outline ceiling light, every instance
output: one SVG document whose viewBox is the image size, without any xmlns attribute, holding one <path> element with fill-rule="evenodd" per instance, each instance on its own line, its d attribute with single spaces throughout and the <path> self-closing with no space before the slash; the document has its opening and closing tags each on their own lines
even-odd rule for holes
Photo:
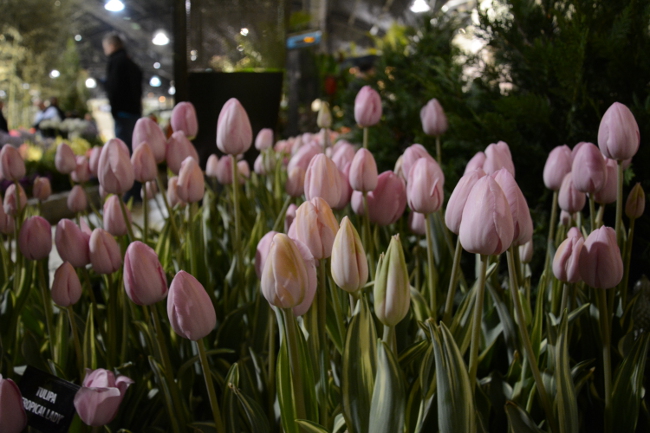
<svg viewBox="0 0 650 433">
<path fill-rule="evenodd" d="M 156 69 L 160 69 L 161 65 L 159 62 L 155 62 L 153 65 L 154 68 Z"/>
<path fill-rule="evenodd" d="M 247 36 L 249 32 L 248 28 L 243 28 L 240 30 L 240 34 L 243 36 Z"/>
<path fill-rule="evenodd" d="M 153 75 L 149 82 L 150 86 L 155 87 L 160 87 L 162 83 L 160 79 L 157 75 Z"/>
<path fill-rule="evenodd" d="M 60 76 L 60 72 L 58 70 L 54 69 L 49 74 L 51 78 L 58 78 Z"/>
<path fill-rule="evenodd" d="M 160 30 L 155 33 L 153 38 L 152 41 L 154 45 L 160 45 L 158 46 L 166 45 L 171 41 L 164 31 Z"/>
<path fill-rule="evenodd" d="M 173 96 L 174 94 L 175 96 L 176 90 L 174 84 L 173 86 L 172 84 L 168 90 L 168 94 Z"/>
<path fill-rule="evenodd" d="M 87 88 L 91 89 L 96 87 L 97 85 L 97 83 L 95 79 L 93 78 L 88 78 L 85 80 L 85 84 Z"/>
<path fill-rule="evenodd" d="M 124 8 L 124 4 L 122 1 L 118 0 L 109 0 L 109 1 L 105 3 L 105 9 L 112 12 L 119 12 L 123 10 Z"/>
<path fill-rule="evenodd" d="M 74 40 L 78 42 L 82 40 L 82 36 L 80 34 L 76 34 L 78 35 L 75 35 Z"/>
<path fill-rule="evenodd" d="M 430 6 L 428 4 L 425 0 L 414 0 L 413 4 L 410 6 L 410 10 L 415 13 L 422 13 L 427 12 L 430 10 Z"/>
</svg>

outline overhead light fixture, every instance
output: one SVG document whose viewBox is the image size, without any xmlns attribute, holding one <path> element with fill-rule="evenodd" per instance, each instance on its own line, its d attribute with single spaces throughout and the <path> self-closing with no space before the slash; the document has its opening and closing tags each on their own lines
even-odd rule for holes
<svg viewBox="0 0 650 433">
<path fill-rule="evenodd" d="M 87 78 L 85 81 L 85 86 L 90 89 L 95 88 L 96 88 L 97 84 L 96 80 L 93 78 Z"/>
<path fill-rule="evenodd" d="M 240 34 L 243 36 L 247 36 L 249 33 L 249 32 L 248 28 L 245 28 L 245 27 L 240 30 Z"/>
<path fill-rule="evenodd" d="M 124 3 L 120 0 L 109 0 L 109 1 L 105 3 L 105 9 L 111 12 L 119 12 L 123 10 L 125 6 L 124 7 Z"/>
<path fill-rule="evenodd" d="M 153 75 L 155 76 L 152 76 L 149 82 L 150 86 L 155 87 L 160 87 L 162 84 L 161 80 L 157 75 Z"/>
<path fill-rule="evenodd" d="M 176 91 L 174 84 L 173 86 L 172 84 L 168 90 L 168 94 L 172 96 L 175 95 Z"/>
<path fill-rule="evenodd" d="M 159 62 L 155 62 L 153 65 L 154 69 L 160 69 L 161 65 Z"/>
<path fill-rule="evenodd" d="M 422 13 L 430 11 L 430 7 L 426 1 L 424 0 L 414 0 L 413 4 L 410 6 L 410 10 L 415 13 Z"/>
<path fill-rule="evenodd" d="M 74 40 L 78 42 L 82 40 L 82 36 L 80 34 L 76 34 L 78 35 L 75 35 Z"/>
<path fill-rule="evenodd" d="M 60 72 L 58 70 L 54 69 L 49 74 L 51 78 L 58 78 L 60 76 Z"/>
<path fill-rule="evenodd" d="M 164 31 L 160 30 L 154 34 L 154 36 L 151 42 L 155 45 L 164 46 L 162 45 L 167 45 L 170 41 L 169 37 L 168 37 Z"/>
</svg>

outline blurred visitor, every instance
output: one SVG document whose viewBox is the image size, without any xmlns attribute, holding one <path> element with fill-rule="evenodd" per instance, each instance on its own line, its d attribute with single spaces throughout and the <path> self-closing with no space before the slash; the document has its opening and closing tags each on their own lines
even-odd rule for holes
<svg viewBox="0 0 650 433">
<path fill-rule="evenodd" d="M 9 131 L 7 121 L 2 111 L 4 107 L 4 101 L 0 100 L 0 131 L 6 132 L 8 133 Z"/>
<path fill-rule="evenodd" d="M 66 117 L 65 113 L 63 111 L 59 106 L 58 102 L 58 98 L 54 97 L 49 98 L 49 103 L 50 107 L 54 107 L 54 108 L 57 112 L 60 120 L 63 121 Z"/>
<path fill-rule="evenodd" d="M 34 128 L 41 133 L 42 136 L 48 138 L 54 138 L 56 135 L 56 126 L 63 120 L 60 115 L 56 106 L 48 105 L 42 100 L 38 99 L 33 103 L 38 109 L 34 122 Z"/>
</svg>

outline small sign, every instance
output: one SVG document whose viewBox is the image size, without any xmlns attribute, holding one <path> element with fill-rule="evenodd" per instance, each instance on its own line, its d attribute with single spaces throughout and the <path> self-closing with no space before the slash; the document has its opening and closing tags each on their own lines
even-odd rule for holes
<svg viewBox="0 0 650 433">
<path fill-rule="evenodd" d="M 18 385 L 22 394 L 24 406 L 28 417 L 28 425 L 45 433 L 63 433 L 67 432 L 75 414 L 74 398 L 80 386 L 56 377 L 31 366 L 27 367 Z"/>
<path fill-rule="evenodd" d="M 302 48 L 320 43 L 322 37 L 322 33 L 319 29 L 318 31 L 314 31 L 297 35 L 289 36 L 287 39 L 287 48 L 290 49 Z"/>
</svg>

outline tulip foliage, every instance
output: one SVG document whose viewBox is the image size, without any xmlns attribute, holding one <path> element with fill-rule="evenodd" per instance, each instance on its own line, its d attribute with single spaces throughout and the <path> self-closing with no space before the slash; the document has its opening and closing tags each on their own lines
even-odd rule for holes
<svg viewBox="0 0 650 433">
<path fill-rule="evenodd" d="M 203 172 L 190 140 L 199 130 L 193 106 L 181 102 L 172 116 L 173 135 L 167 139 L 148 118 L 137 123 L 134 155 L 116 138 L 90 156 L 90 165 L 61 148 L 56 161 L 84 193 L 85 177 L 71 174 L 88 169 L 108 194 L 99 210 L 75 205 L 76 219 L 61 219 L 53 232 L 19 186 L 25 163 L 10 149 L 0 151 L 1 174 L 16 183 L 0 210 L 0 431 L 20 432 L 25 424 L 15 367 L 31 365 L 83 386 L 73 401 L 78 413 L 70 431 L 86 431 L 83 423 L 110 431 L 383 433 L 511 431 L 520 432 L 576 433 L 596 423 L 598 432 L 635 432 L 650 426 L 644 397 L 650 281 L 645 280 L 630 289 L 629 265 L 635 220 L 643 217 L 645 196 L 639 184 L 632 189 L 623 211 L 623 164 L 639 148 L 634 119 L 618 104 L 604 115 L 598 143 L 555 148 L 544 167 L 544 182 L 555 198 L 545 247 L 532 248 L 535 223 L 517 181 L 509 146 L 501 140 L 472 158 L 457 185 L 446 185 L 440 145 L 432 153 L 419 143 L 408 147 L 392 171 L 378 172 L 372 153 L 331 131 L 326 110 L 320 116 L 321 131 L 274 142 L 273 131 L 264 128 L 254 142 L 260 155 L 252 173 L 243 155 L 254 141 L 245 107 L 231 99 L 223 108 L 217 127 L 217 147 Z M 372 88 L 362 88 L 354 112 L 357 125 L 366 131 L 382 120 L 382 103 Z M 443 142 L 448 125 L 442 106 L 434 99 L 420 113 L 424 132 Z M 144 181 L 143 222 L 122 198 L 135 179 Z M 47 268 L 53 244 L 64 262 L 50 278 Z M 529 264 L 534 253 L 546 257 L 542 275 L 531 275 Z M 605 206 L 618 209 L 615 228 L 603 224 Z M 47 200 L 48 185 L 38 185 L 33 203 Z M 156 166 L 167 158 L 168 182 Z M 162 219 L 149 218 L 154 209 Z"/>
</svg>

